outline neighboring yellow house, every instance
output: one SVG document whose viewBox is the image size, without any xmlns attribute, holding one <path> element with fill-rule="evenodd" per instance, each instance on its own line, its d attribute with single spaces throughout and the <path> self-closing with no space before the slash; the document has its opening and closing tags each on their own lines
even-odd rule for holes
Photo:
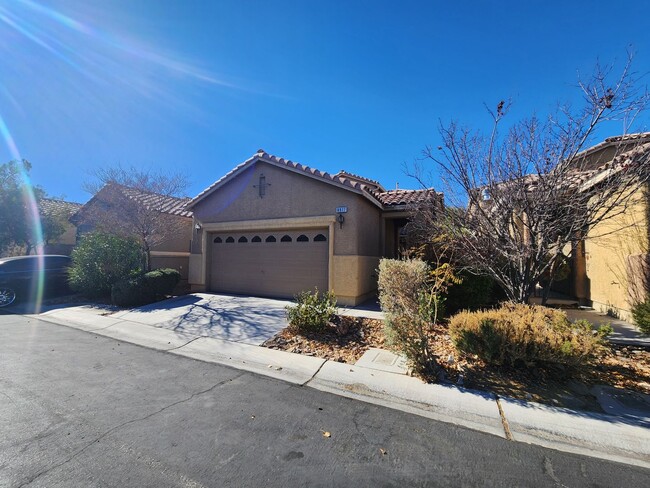
<svg viewBox="0 0 650 488">
<path fill-rule="evenodd" d="M 571 257 L 572 274 L 567 283 L 568 287 L 567 291 L 578 299 L 583 305 L 591 305 L 597 310 L 627 320 L 631 320 L 631 309 L 634 303 L 645 299 L 648 289 L 648 264 L 650 259 L 648 238 L 650 209 L 647 197 L 648 188 L 644 187 L 636 191 L 632 198 L 632 203 L 622 214 L 597 225 L 590 229 L 584 241 L 575 243 Z M 624 161 L 632 151 L 650 153 L 650 132 L 609 138 L 577 156 L 587 160 L 586 169 L 592 173 L 588 178 L 597 182 L 599 176 Z"/>
</svg>

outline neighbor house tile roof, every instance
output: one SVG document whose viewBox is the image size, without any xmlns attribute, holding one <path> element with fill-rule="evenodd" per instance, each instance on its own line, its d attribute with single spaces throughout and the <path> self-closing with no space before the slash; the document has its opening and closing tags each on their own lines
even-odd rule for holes
<svg viewBox="0 0 650 488">
<path fill-rule="evenodd" d="M 80 203 L 72 202 L 59 199 L 49 198 L 43 198 L 37 203 L 42 214 L 62 214 L 69 217 L 79 210 L 84 205 Z"/>
<path fill-rule="evenodd" d="M 149 192 L 130 187 L 123 186 L 119 185 L 119 191 L 129 198 L 147 207 L 164 213 L 186 217 L 192 217 L 192 212 L 185 207 L 192 200 L 188 197 L 177 197 Z"/>
<path fill-rule="evenodd" d="M 246 168 L 259 161 L 265 162 L 276 166 L 283 167 L 290 170 L 363 195 L 380 208 L 389 208 L 399 205 L 413 205 L 431 202 L 430 195 L 440 195 L 432 189 L 424 190 L 399 190 L 387 191 L 376 181 L 342 171 L 333 175 L 287 159 L 272 155 L 260 149 L 255 155 L 234 168 L 200 193 L 188 203 L 187 208 L 191 208 L 210 194 L 215 191 Z M 412 192 L 408 196 L 401 192 Z"/>
<path fill-rule="evenodd" d="M 115 192 L 147 208 L 155 210 L 167 214 L 190 218 L 194 214 L 185 207 L 190 200 L 189 196 L 182 198 L 145 191 L 115 183 L 108 183 L 103 187 L 84 205 L 80 208 L 71 216 L 70 220 L 77 225 L 83 221 L 92 209 L 95 202 L 110 201 Z"/>
</svg>

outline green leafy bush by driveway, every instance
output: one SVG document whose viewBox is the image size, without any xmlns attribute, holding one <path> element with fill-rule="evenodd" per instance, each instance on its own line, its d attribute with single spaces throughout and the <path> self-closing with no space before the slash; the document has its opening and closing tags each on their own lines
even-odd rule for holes
<svg viewBox="0 0 650 488">
<path fill-rule="evenodd" d="M 647 299 L 646 301 L 635 304 L 632 308 L 632 313 L 634 321 L 640 330 L 645 334 L 650 334 L 650 299 Z"/>
<path fill-rule="evenodd" d="M 69 282 L 72 289 L 88 297 L 96 297 L 109 296 L 113 285 L 119 281 L 139 273 L 142 260 L 142 252 L 140 246 L 135 240 L 99 232 L 94 232 L 84 236 L 79 244 L 73 251 L 71 255 L 73 263 L 69 275 Z"/>
<path fill-rule="evenodd" d="M 111 296 L 112 302 L 116 305 L 124 307 L 130 307 L 148 304 L 160 299 L 164 298 L 172 292 L 180 280 L 180 273 L 174 269 L 166 268 L 152 271 L 144 274 L 131 277 L 114 284 L 111 291 Z"/>
<path fill-rule="evenodd" d="M 592 329 L 592 325 L 586 321 L 571 323 L 563 311 L 540 306 L 506 303 L 498 309 L 474 312 L 461 312 L 451 318 L 449 328 L 451 337 L 458 349 L 465 353 L 477 355 L 489 364 L 519 367 L 540 367 L 551 368 L 559 366 L 566 368 L 573 368 L 583 366 L 591 359 L 600 355 L 604 349 L 604 339 L 611 331 L 611 327 L 605 326 L 597 331 Z"/>
<path fill-rule="evenodd" d="M 304 291 L 295 296 L 296 305 L 289 305 L 285 308 L 290 329 L 294 332 L 303 334 L 306 333 L 323 331 L 327 326 L 337 312 L 336 301 L 335 295 L 331 292 L 321 293 L 316 289 L 313 293 L 309 291 Z"/>
</svg>

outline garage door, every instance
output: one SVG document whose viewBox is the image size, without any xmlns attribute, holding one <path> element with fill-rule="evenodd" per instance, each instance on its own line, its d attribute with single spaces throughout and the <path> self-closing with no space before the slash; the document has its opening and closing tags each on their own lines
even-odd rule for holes
<svg viewBox="0 0 650 488">
<path fill-rule="evenodd" d="M 292 297 L 303 290 L 312 290 L 316 287 L 321 291 L 328 291 L 328 229 L 305 231 L 284 231 L 249 233 L 220 233 L 212 234 L 211 287 L 211 291 L 275 297 Z"/>
</svg>

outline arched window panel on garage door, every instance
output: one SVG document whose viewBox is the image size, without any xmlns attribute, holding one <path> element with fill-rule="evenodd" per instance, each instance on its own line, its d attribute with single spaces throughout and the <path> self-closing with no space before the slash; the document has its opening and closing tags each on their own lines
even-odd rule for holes
<svg viewBox="0 0 650 488">
<path fill-rule="evenodd" d="M 234 243 L 235 241 L 233 237 L 232 236 L 228 236 L 230 237 L 227 237 L 225 242 L 228 243 Z"/>
<path fill-rule="evenodd" d="M 277 242 L 277 239 L 272 234 L 265 239 L 265 242 L 270 243 Z"/>
<path fill-rule="evenodd" d="M 313 241 L 316 242 L 323 242 L 327 241 L 327 239 L 325 235 L 321 234 L 317 234 L 314 238 Z"/>
<path fill-rule="evenodd" d="M 217 237 L 214 238 L 213 243 L 221 243 L 223 242 L 222 238 L 217 236 Z"/>
<path fill-rule="evenodd" d="M 256 243 L 262 242 L 262 241 L 261 237 L 256 235 L 251 240 L 251 242 Z"/>
<path fill-rule="evenodd" d="M 245 236 L 241 236 L 238 240 L 239 243 L 247 243 L 248 241 L 248 240 Z"/>
<path fill-rule="evenodd" d="M 298 242 L 309 242 L 309 238 L 306 235 L 302 234 L 298 236 L 296 240 Z"/>
<path fill-rule="evenodd" d="M 292 238 L 288 235 L 285 235 L 281 238 L 281 242 L 292 242 Z"/>
</svg>

